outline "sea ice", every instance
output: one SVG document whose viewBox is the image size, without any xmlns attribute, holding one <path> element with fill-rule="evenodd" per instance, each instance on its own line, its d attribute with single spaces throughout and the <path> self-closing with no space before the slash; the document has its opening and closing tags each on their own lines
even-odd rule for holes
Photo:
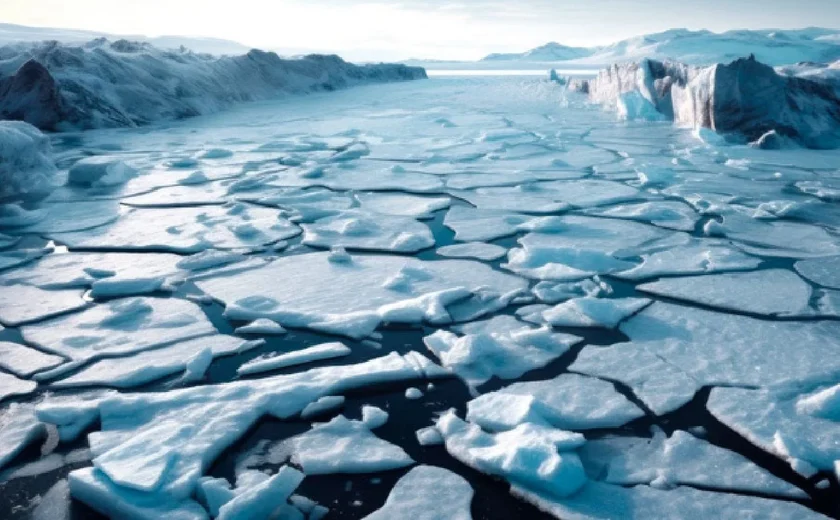
<svg viewBox="0 0 840 520">
<path fill-rule="evenodd" d="M 414 253 L 434 245 L 435 241 L 429 228 L 413 218 L 372 213 L 356 210 L 347 210 L 336 215 L 322 218 L 310 224 L 303 224 L 303 243 L 310 246 L 329 247 L 342 247 L 348 249 L 353 249 L 407 253 Z"/>
<path fill-rule="evenodd" d="M 363 422 L 349 420 L 342 416 L 338 416 L 328 423 L 317 424 L 309 431 L 285 441 L 288 448 L 292 455 L 292 461 L 301 467 L 306 475 L 334 474 L 339 473 L 369 473 L 399 468 L 411 465 L 414 461 L 399 447 L 381 439 L 372 434 Z"/>
<path fill-rule="evenodd" d="M 663 228 L 691 232 L 699 218 L 698 214 L 689 206 L 681 202 L 667 201 L 648 202 L 588 209 L 584 214 L 613 218 L 617 218 L 650 223 Z"/>
<path fill-rule="evenodd" d="M 37 419 L 33 406 L 28 404 L 10 403 L 0 413 L 0 450 L 0 468 L 6 465 L 28 445 L 37 439 L 46 435 L 46 427 Z"/>
<path fill-rule="evenodd" d="M 806 313 L 812 294 L 811 287 L 793 272 L 781 269 L 769 269 L 742 273 L 729 273 L 665 279 L 637 286 L 639 291 L 718 308 L 763 315 L 800 315 Z"/>
<path fill-rule="evenodd" d="M 761 263 L 760 259 L 743 253 L 722 240 L 708 239 L 692 239 L 688 244 L 670 249 L 642 255 L 642 263 L 632 269 L 611 274 L 616 277 L 632 280 L 640 280 L 669 275 L 682 275 L 705 274 L 723 271 L 745 271 L 757 268 Z"/>
<path fill-rule="evenodd" d="M 471 323 L 454 328 L 463 335 L 440 330 L 424 338 L 424 343 L 441 361 L 442 365 L 455 373 L 473 387 L 482 384 L 494 376 L 504 379 L 515 379 L 530 370 L 542 367 L 559 357 L 580 341 L 580 337 L 552 331 L 549 327 L 535 327 L 519 321 L 512 316 L 497 316 L 489 320 Z"/>
<path fill-rule="evenodd" d="M 650 299 L 640 298 L 605 299 L 590 297 L 584 297 L 570 300 L 544 311 L 540 315 L 544 322 L 555 327 L 591 327 L 614 328 L 621 322 L 640 311 L 651 303 Z"/>
<path fill-rule="evenodd" d="M 383 426 L 387 423 L 389 416 L 387 412 L 377 407 L 369 405 L 364 405 L 362 408 L 362 422 L 368 429 L 372 430 Z"/>
<path fill-rule="evenodd" d="M 437 252 L 440 256 L 455 258 L 472 258 L 485 261 L 491 261 L 496 260 L 506 255 L 507 249 L 498 245 L 479 242 L 470 242 L 461 244 L 455 244 L 438 248 Z"/>
<path fill-rule="evenodd" d="M 799 274 L 814 283 L 834 289 L 840 289 L 840 256 L 818 258 L 803 260 L 795 263 L 794 267 Z"/>
<path fill-rule="evenodd" d="M 68 171 L 68 183 L 75 185 L 90 187 L 107 187 L 123 184 L 138 174 L 137 170 L 123 162 L 119 156 L 92 156 L 79 160 Z"/>
<path fill-rule="evenodd" d="M 300 416 L 302 420 L 310 420 L 317 417 L 329 414 L 344 407 L 345 400 L 345 396 L 325 396 L 320 398 L 316 401 L 309 404 L 302 410 Z"/>
<path fill-rule="evenodd" d="M 341 342 L 332 342 L 317 345 L 299 350 L 277 355 L 265 357 L 259 357 L 245 363 L 236 370 L 239 375 L 247 375 L 265 372 L 308 363 L 336 358 L 348 355 L 353 351 Z"/>
<path fill-rule="evenodd" d="M 74 289 L 48 291 L 33 286 L 16 284 L 0 286 L 0 323 L 9 326 L 18 326 L 26 323 L 37 322 L 54 316 L 84 308 L 89 304 L 83 297 L 83 291 Z"/>
<path fill-rule="evenodd" d="M 206 279 L 196 282 L 200 289 L 226 304 L 226 316 L 233 319 L 250 320 L 267 317 L 285 326 L 307 328 L 359 338 L 369 336 L 381 322 L 418 323 L 424 321 L 439 324 L 453 321 L 447 306 L 481 295 L 471 315 L 476 317 L 503 307 L 526 286 L 525 281 L 496 271 L 478 262 L 455 260 L 427 262 L 415 259 L 390 256 L 355 255 L 341 262 L 330 261 L 331 252 L 282 257 L 262 267 L 222 277 Z"/>
<path fill-rule="evenodd" d="M 473 496 L 473 489 L 465 479 L 447 470 L 432 466 L 422 465 L 412 469 L 395 484 L 382 508 L 365 517 L 365 520 L 391 520 L 397 518 L 409 518 L 413 520 L 439 520 L 445 518 L 451 520 L 472 520 L 470 508 Z"/>
<path fill-rule="evenodd" d="M 58 356 L 47 354 L 36 349 L 16 343 L 0 341 L 0 367 L 21 377 L 28 377 L 39 371 L 52 368 L 64 362 L 64 358 Z"/>
<path fill-rule="evenodd" d="M 594 378 L 572 374 L 563 374 L 551 380 L 514 383 L 497 391 L 481 395 L 468 403 L 467 419 L 491 431 L 509 430 L 523 423 L 546 424 L 562 429 L 577 430 L 617 427 L 643 416 L 644 412 L 617 391 L 611 383 Z"/>
<path fill-rule="evenodd" d="M 261 318 L 242 326 L 236 328 L 234 332 L 237 334 L 241 334 L 245 335 L 249 334 L 262 335 L 282 335 L 287 333 L 287 330 L 275 322 L 264 318 Z"/>
</svg>

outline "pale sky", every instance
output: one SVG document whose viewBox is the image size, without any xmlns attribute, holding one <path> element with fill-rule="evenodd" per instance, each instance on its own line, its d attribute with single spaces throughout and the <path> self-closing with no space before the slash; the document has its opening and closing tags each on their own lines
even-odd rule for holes
<svg viewBox="0 0 840 520">
<path fill-rule="evenodd" d="M 799 28 L 807 26 L 840 27 L 840 0 L 459 0 L 139 0 L 0 0 L 0 22 L 37 26 L 82 29 L 119 34 L 209 36 L 239 41 L 245 45 L 287 53 L 308 52 L 334 52 L 353 60 L 392 60 L 413 57 L 447 59 L 477 59 L 491 52 L 519 52 L 552 41 L 575 46 L 603 45 L 632 36 L 680 27 L 718 31 L 740 28 Z"/>
</svg>

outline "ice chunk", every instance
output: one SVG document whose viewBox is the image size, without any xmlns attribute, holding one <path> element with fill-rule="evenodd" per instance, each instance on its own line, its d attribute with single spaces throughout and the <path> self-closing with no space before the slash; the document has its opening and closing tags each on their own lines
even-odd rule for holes
<svg viewBox="0 0 840 520">
<path fill-rule="evenodd" d="M 611 286 L 597 276 L 590 279 L 583 280 L 579 282 L 557 282 L 543 281 L 536 284 L 532 290 L 533 294 L 541 301 L 547 303 L 556 303 L 578 297 L 597 297 L 610 294 L 614 291 Z"/>
<path fill-rule="evenodd" d="M 686 245 L 643 255 L 641 264 L 627 271 L 612 274 L 616 277 L 633 280 L 639 280 L 653 278 L 666 275 L 685 275 L 713 273 L 723 271 L 745 271 L 757 268 L 762 263 L 760 259 L 745 254 L 727 245 L 727 242 L 711 239 L 693 239 Z"/>
<path fill-rule="evenodd" d="M 699 215 L 689 206 L 679 201 L 662 201 L 620 205 L 601 208 L 593 208 L 585 211 L 586 214 L 645 222 L 664 228 L 691 232 L 694 228 L 696 223 L 699 219 Z"/>
<path fill-rule="evenodd" d="M 812 471 L 802 471 L 804 467 L 810 466 L 819 470 L 834 471 L 835 461 L 840 460 L 840 448 L 835 441 L 840 432 L 836 402 L 836 389 L 830 386 L 811 393 L 781 392 L 765 389 L 713 388 L 707 406 L 712 415 L 758 447 L 787 461 L 793 469 L 809 476 Z"/>
<path fill-rule="evenodd" d="M 31 249 L 17 250 L 5 252 L 0 252 L 0 270 L 10 269 L 33 261 L 51 252 L 52 248 L 44 248 L 40 249 Z"/>
<path fill-rule="evenodd" d="M 232 355 L 244 352 L 260 344 L 256 342 L 250 342 L 230 336 L 215 334 L 178 342 L 170 345 L 141 352 L 132 356 L 106 359 L 102 359 L 93 363 L 67 378 L 51 383 L 53 387 L 92 386 L 96 385 L 128 388 L 143 385 L 170 375 L 185 371 L 186 379 L 191 380 L 202 377 L 209 363 L 216 357 Z M 199 369 L 200 365 L 204 370 Z"/>
<path fill-rule="evenodd" d="M 638 286 L 637 289 L 644 292 L 724 309 L 764 315 L 796 315 L 805 313 L 809 304 L 812 292 L 809 285 L 791 271 L 780 269 L 770 269 L 751 272 L 718 274 L 678 278 L 669 278 Z"/>
<path fill-rule="evenodd" d="M 41 498 L 37 505 L 32 511 L 31 516 L 32 520 L 69 520 L 70 498 L 69 484 L 67 480 L 62 479 L 52 486 Z"/>
<path fill-rule="evenodd" d="M 0 401 L 11 396 L 28 394 L 34 391 L 37 386 L 35 382 L 19 378 L 11 374 L 0 372 Z"/>
<path fill-rule="evenodd" d="M 608 483 L 622 485 L 654 484 L 659 487 L 672 487 L 684 485 L 719 490 L 756 493 L 795 498 L 807 498 L 806 492 L 770 473 L 741 455 L 697 438 L 686 432 L 677 430 L 669 437 L 657 430 L 652 439 L 629 437 L 610 437 L 588 442 L 579 452 L 589 474 Z"/>
<path fill-rule="evenodd" d="M 429 446 L 443 444 L 443 438 L 435 426 L 428 427 L 422 428 L 416 431 L 416 435 L 418 442 L 421 446 Z"/>
<path fill-rule="evenodd" d="M 817 258 L 796 262 L 794 266 L 798 273 L 807 279 L 822 286 L 840 290 L 840 256 L 823 258 Z"/>
<path fill-rule="evenodd" d="M 452 201 L 447 197 L 426 197 L 397 193 L 360 193 L 356 195 L 361 205 L 362 209 L 376 213 L 417 218 L 421 219 L 432 218 L 434 212 L 448 208 Z"/>
<path fill-rule="evenodd" d="M 36 372 L 54 367 L 64 362 L 63 357 L 47 354 L 35 349 L 19 344 L 10 342 L 0 341 L 0 367 L 9 371 L 21 377 L 28 377 Z"/>
<path fill-rule="evenodd" d="M 284 466 L 274 475 L 252 486 L 248 486 L 243 489 L 237 488 L 237 494 L 229 501 L 220 507 L 217 519 L 222 520 L 248 520 L 260 518 L 272 518 L 275 514 L 282 518 L 289 518 L 283 514 L 282 509 L 293 507 L 287 504 L 287 500 L 304 479 L 304 474 L 288 466 Z"/>
<path fill-rule="evenodd" d="M 387 423 L 389 416 L 387 412 L 378 407 L 367 405 L 362 406 L 362 421 L 367 428 L 372 430 L 383 426 Z"/>
<path fill-rule="evenodd" d="M 399 447 L 376 437 L 362 422 L 349 420 L 342 416 L 338 416 L 328 423 L 315 425 L 310 431 L 285 441 L 292 455 L 292 461 L 300 466 L 307 475 L 346 473 L 369 473 L 399 468 L 411 465 L 414 461 Z"/>
<path fill-rule="evenodd" d="M 242 261 L 246 259 L 244 255 L 235 252 L 208 249 L 179 260 L 177 264 L 177 268 L 192 271 L 198 271 L 228 265 Z M 144 259 L 148 256 L 144 254 Z"/>
<path fill-rule="evenodd" d="M 455 244 L 438 248 L 437 253 L 442 256 L 456 258 L 474 258 L 479 260 L 488 261 L 496 260 L 502 257 L 507 253 L 507 249 L 497 245 L 480 242 L 470 242 L 462 244 Z"/>
<path fill-rule="evenodd" d="M 301 232 L 297 227 L 279 216 L 277 210 L 258 207 L 238 208 L 240 207 L 208 206 L 207 207 L 139 208 L 124 210 L 116 222 L 89 230 L 65 233 L 50 232 L 50 237 L 73 248 L 135 250 L 165 250 L 182 253 L 198 252 L 208 248 L 228 249 L 257 247 L 295 236 Z"/>
<path fill-rule="evenodd" d="M 487 266 L 476 262 L 457 260 L 426 262 L 415 259 L 389 256 L 353 256 L 351 261 L 331 262 L 329 252 L 282 257 L 262 267 L 222 277 L 206 279 L 196 282 L 201 290 L 226 303 L 226 315 L 232 319 L 251 320 L 265 317 L 286 326 L 310 328 L 358 338 L 367 337 L 383 321 L 418 323 L 425 320 L 435 323 L 446 323 L 452 319 L 445 308 L 455 302 L 460 302 L 484 290 L 481 300 L 475 300 L 474 317 L 504 307 L 509 300 L 526 286 L 525 281 L 493 270 Z M 405 281 L 396 290 L 392 288 L 395 277 Z"/>
<path fill-rule="evenodd" d="M 173 299 L 138 298 L 125 300 L 116 300 L 90 308 L 85 311 L 22 327 L 21 332 L 25 340 L 44 350 L 67 357 L 73 362 L 39 375 L 51 377 L 86 362 L 105 356 L 124 355 L 164 346 L 172 343 L 217 333 L 200 307 L 188 301 Z"/>
<path fill-rule="evenodd" d="M 246 334 L 269 335 L 281 335 L 287 333 L 287 330 L 277 323 L 271 320 L 260 318 L 246 325 L 235 328 L 235 334 Z"/>
<path fill-rule="evenodd" d="M 458 460 L 482 472 L 548 492 L 554 496 L 561 497 L 572 495 L 580 489 L 587 481 L 583 466 L 575 450 L 586 442 L 582 435 L 528 423 L 522 424 L 511 430 L 502 433 L 492 434 L 484 432 L 477 425 L 460 420 L 451 409 L 436 420 L 436 426 L 444 438 L 447 451 Z"/>
<path fill-rule="evenodd" d="M 767 386 L 789 383 L 805 384 L 832 381 L 840 369 L 840 361 L 835 361 L 833 338 L 840 334 L 840 325 L 830 321 L 774 322 L 771 327 L 763 320 L 656 302 L 619 327 L 632 341 L 604 347 L 585 348 L 569 369 L 574 371 L 623 382 L 649 407 L 657 414 L 667 413 L 690 401 L 695 392 L 703 386 Z"/>
<path fill-rule="evenodd" d="M 406 389 L 405 394 L 406 399 L 415 400 L 419 399 L 423 397 L 422 391 L 415 387 L 410 387 Z"/>
<path fill-rule="evenodd" d="M 468 403 L 467 419 L 487 429 L 494 431 L 508 430 L 525 423 L 541 424 L 546 423 L 561 429 L 578 430 L 617 427 L 644 415 L 643 411 L 616 390 L 612 384 L 598 379 L 572 374 L 563 374 L 553 379 L 528 382 L 518 382 L 494 392 L 481 395 Z"/>
<path fill-rule="evenodd" d="M 392 216 L 353 210 L 348 210 L 333 216 L 322 218 L 311 224 L 302 225 L 304 231 L 303 244 L 324 247 L 341 247 L 352 249 L 387 251 L 411 253 L 433 246 L 435 242 L 430 230 L 427 226 L 409 217 Z"/>
<path fill-rule="evenodd" d="M 137 170 L 123 162 L 119 156 L 93 156 L 79 160 L 69 169 L 68 182 L 75 185 L 90 187 L 106 187 L 119 185 L 138 175 Z"/>
<path fill-rule="evenodd" d="M 552 326 L 581 327 L 591 327 L 614 328 L 621 322 L 640 311 L 650 304 L 651 300 L 643 298 L 604 299 L 588 297 L 573 299 L 542 312 L 541 316 L 546 323 Z"/>
<path fill-rule="evenodd" d="M 627 121 L 641 120 L 648 121 L 662 121 L 666 120 L 666 116 L 659 112 L 654 104 L 646 98 L 637 90 L 633 90 L 619 95 L 616 100 L 616 110 L 619 119 Z"/>
<path fill-rule="evenodd" d="M 57 170 L 55 164 L 50 157 L 51 151 L 49 138 L 32 125 L 18 121 L 1 121 L 0 126 L 0 203 L 47 194 L 55 187 Z"/>
<path fill-rule="evenodd" d="M 535 327 L 521 322 L 510 316 L 497 316 L 490 320 L 471 323 L 457 328 L 463 335 L 459 336 L 451 332 L 440 330 L 424 338 L 425 345 L 440 359 L 443 366 L 454 372 L 472 386 L 480 385 L 494 376 L 504 379 L 514 379 L 533 369 L 543 367 L 569 350 L 572 346 L 581 341 L 579 337 L 567 334 L 554 332 L 548 327 Z"/>
<path fill-rule="evenodd" d="M 46 319 L 54 316 L 83 308 L 88 305 L 82 296 L 82 291 L 73 289 L 48 291 L 32 286 L 16 284 L 12 285 L 0 286 L 0 323 L 9 326 L 17 326 L 27 323 Z"/>
<path fill-rule="evenodd" d="M 449 471 L 433 466 L 421 465 L 413 469 L 400 479 L 391 491 L 383 507 L 364 518 L 368 520 L 391 520 L 395 518 L 410 518 L 414 520 L 439 520 L 444 518 L 452 520 L 472 520 L 470 509 L 473 496 L 473 489 L 465 479 Z"/>
<path fill-rule="evenodd" d="M 237 373 L 241 375 L 246 375 L 270 371 L 279 369 L 323 360 L 332 359 L 348 355 L 352 352 L 350 348 L 339 342 L 332 342 L 317 345 L 299 350 L 273 356 L 256 358 L 244 364 L 238 368 Z"/>
<path fill-rule="evenodd" d="M 306 406 L 301 412 L 301 419 L 305 420 L 309 420 L 315 417 L 321 416 L 339 409 L 344 406 L 345 398 L 342 396 L 325 396 Z"/>
<path fill-rule="evenodd" d="M 30 404 L 11 403 L 0 412 L 0 469 L 7 464 L 32 442 L 46 435 L 45 426 L 36 417 L 34 408 Z"/>
</svg>

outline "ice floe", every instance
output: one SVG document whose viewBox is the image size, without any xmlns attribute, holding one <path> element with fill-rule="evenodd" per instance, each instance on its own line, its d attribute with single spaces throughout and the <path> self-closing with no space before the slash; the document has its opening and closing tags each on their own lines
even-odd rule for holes
<svg viewBox="0 0 840 520">
<path fill-rule="evenodd" d="M 435 241 L 429 228 L 425 225 L 410 217 L 368 213 L 355 210 L 349 210 L 333 216 L 325 217 L 310 224 L 303 224 L 303 244 L 322 247 L 341 247 L 352 249 L 413 253 L 434 245 Z"/>
<path fill-rule="evenodd" d="M 471 258 L 486 261 L 491 261 L 499 259 L 506 255 L 507 249 L 497 245 L 480 242 L 469 242 L 467 243 L 450 245 L 441 247 L 436 250 L 438 254 L 445 257 L 456 258 Z"/>
<path fill-rule="evenodd" d="M 270 371 L 303 364 L 345 356 L 351 353 L 351 349 L 342 343 L 336 342 L 326 343 L 282 354 L 265 357 L 258 357 L 244 364 L 238 368 L 237 373 L 241 375 L 247 375 Z"/>
<path fill-rule="evenodd" d="M 557 327 L 591 327 L 614 328 L 622 321 L 635 314 L 650 304 L 651 300 L 643 298 L 631 298 L 605 299 L 590 297 L 572 299 L 542 312 L 540 316 L 545 323 Z"/>
<path fill-rule="evenodd" d="M 42 352 L 36 349 L 21 344 L 4 341 L 0 341 L 0 367 L 21 377 L 28 377 L 39 371 L 52 368 L 64 362 L 64 358 Z"/>
<path fill-rule="evenodd" d="M 81 309 L 87 306 L 88 302 L 83 298 L 83 291 L 75 289 L 49 291 L 27 285 L 14 284 L 1 286 L 0 295 L 0 323 L 9 326 L 16 326 L 45 319 L 68 312 Z"/>
<path fill-rule="evenodd" d="M 444 518 L 452 520 L 472 520 L 470 509 L 473 496 L 473 489 L 465 479 L 447 470 L 433 466 L 421 465 L 413 469 L 400 479 L 391 491 L 383 507 L 364 518 L 368 520 L 390 520 L 394 518 L 410 518 L 414 520 L 438 520 Z"/>
</svg>

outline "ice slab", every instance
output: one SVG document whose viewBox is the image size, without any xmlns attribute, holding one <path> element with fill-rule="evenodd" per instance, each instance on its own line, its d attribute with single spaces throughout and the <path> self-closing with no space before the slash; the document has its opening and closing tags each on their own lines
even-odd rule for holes
<svg viewBox="0 0 840 520">
<path fill-rule="evenodd" d="M 617 427 L 643 416 L 644 412 L 617 391 L 611 383 L 594 378 L 572 374 L 564 374 L 549 380 L 514 383 L 497 391 L 481 395 L 468 403 L 467 419 L 491 431 L 507 430 L 527 422 L 538 424 L 549 424 L 557 428 L 572 430 L 581 430 Z"/>
<path fill-rule="evenodd" d="M 236 328 L 234 333 L 239 334 L 272 335 L 282 335 L 288 332 L 287 330 L 275 322 L 267 319 L 261 318 L 250 323 Z"/>
<path fill-rule="evenodd" d="M 532 292 L 537 299 L 547 304 L 552 304 L 579 297 L 597 297 L 612 294 L 613 290 L 611 286 L 596 275 L 595 277 L 577 282 L 559 282 L 543 281 L 539 282 L 532 288 Z"/>
<path fill-rule="evenodd" d="M 333 166 L 320 165 L 300 168 L 291 168 L 277 174 L 277 179 L 269 184 L 279 187 L 307 187 L 314 186 L 343 191 L 401 191 L 409 193 L 439 193 L 444 191 L 444 183 L 438 176 L 416 172 L 408 172 L 401 166 L 383 166 L 382 162 L 363 160 L 352 164 Z"/>
<path fill-rule="evenodd" d="M 795 388 L 778 391 L 763 389 L 714 388 L 706 405 L 714 417 L 760 448 L 787 461 L 793 469 L 810 477 L 813 470 L 803 469 L 809 467 L 827 471 L 834 471 L 836 461 L 840 460 L 840 446 L 836 443 L 840 432 L 840 424 L 835 387 L 818 387 L 810 392 Z"/>
<path fill-rule="evenodd" d="M 275 474 L 270 477 L 258 472 L 254 472 L 257 476 L 253 485 L 244 485 L 241 481 L 246 480 L 242 474 L 237 477 L 237 488 L 234 492 L 234 497 L 219 508 L 217 519 L 222 520 L 248 520 L 260 518 L 293 518 L 300 514 L 287 500 L 304 479 L 304 475 L 300 471 L 285 465 Z"/>
<path fill-rule="evenodd" d="M 480 385 L 494 376 L 504 379 L 516 379 L 528 371 L 542 367 L 561 356 L 574 345 L 580 342 L 581 338 L 568 334 L 554 332 L 548 327 L 535 327 L 519 321 L 512 316 L 497 316 L 489 320 L 471 323 L 455 328 L 461 335 L 441 330 L 423 338 L 426 347 L 440 359 L 443 366 L 455 373 L 473 387 Z"/>
<path fill-rule="evenodd" d="M 284 442 L 292 455 L 292 461 L 301 467 L 306 475 L 353 473 L 369 473 L 394 469 L 409 466 L 415 462 L 400 447 L 378 438 L 362 422 L 349 420 L 342 416 L 338 416 L 328 423 L 317 424 L 309 431 Z"/>
<path fill-rule="evenodd" d="M 46 435 L 45 426 L 36 418 L 34 407 L 28 404 L 11 403 L 0 412 L 0 469 L 7 464 L 27 446 L 32 442 Z"/>
<path fill-rule="evenodd" d="M 512 487 L 511 493 L 534 505 L 547 514 L 566 520 L 597 520 L 607 518 L 618 520 L 628 520 L 644 518 L 760 518 L 770 520 L 782 520 L 794 518 L 806 520 L 826 519 L 825 517 L 802 505 L 793 502 L 726 493 L 713 492 L 684 487 L 668 490 L 661 490 L 646 486 L 625 487 L 590 481 L 575 495 L 565 498 L 555 498 L 548 492 L 534 491 L 519 485 Z"/>
<path fill-rule="evenodd" d="M 460 260 L 428 261 L 390 256 L 358 255 L 343 257 L 341 261 L 331 261 L 332 253 L 323 252 L 279 258 L 263 267 L 222 277 L 201 280 L 196 283 L 203 291 L 226 304 L 226 316 L 235 319 L 248 320 L 267 318 L 286 326 L 307 328 L 359 338 L 369 336 L 381 322 L 418 323 L 424 321 L 439 324 L 453 321 L 446 307 L 456 302 L 475 300 L 471 315 L 476 317 L 503 307 L 527 285 L 524 280 L 497 272 L 482 263 Z"/>
<path fill-rule="evenodd" d="M 612 273 L 616 277 L 632 280 L 640 280 L 669 275 L 682 275 L 705 274 L 727 271 L 747 271 L 757 268 L 762 261 L 758 258 L 747 255 L 735 248 L 727 241 L 711 239 L 696 239 L 692 238 L 687 244 L 669 249 L 648 254 L 642 255 L 642 263 L 635 267 L 624 272 Z"/>
<path fill-rule="evenodd" d="M 435 242 L 430 229 L 426 225 L 408 217 L 370 213 L 358 210 L 347 210 L 336 215 L 317 220 L 313 223 L 301 225 L 304 231 L 303 243 L 310 246 L 329 247 L 343 247 L 349 249 L 411 253 L 433 246 Z"/>
<path fill-rule="evenodd" d="M 32 286 L 15 284 L 0 286 L 0 323 L 9 326 L 17 326 L 46 319 L 54 316 L 84 308 L 89 303 L 83 299 L 83 291 L 74 289 L 49 291 Z"/>
<path fill-rule="evenodd" d="M 676 278 L 669 278 L 637 286 L 637 289 L 643 292 L 722 309 L 762 315 L 779 316 L 799 315 L 807 312 L 812 293 L 810 286 L 793 272 L 782 269 L 769 269 L 751 272 L 716 274 Z"/>
<path fill-rule="evenodd" d="M 752 318 L 656 302 L 619 327 L 632 341 L 604 347 L 586 347 L 570 367 L 574 371 L 625 383 L 654 413 L 661 414 L 675 410 L 690 400 L 696 391 L 707 385 L 740 386 L 768 386 L 786 383 L 815 384 L 832 380 L 840 370 L 840 361 L 836 361 L 836 338 L 840 331 L 840 324 L 831 321 L 769 322 Z"/>
<path fill-rule="evenodd" d="M 650 304 L 651 300 L 644 298 L 629 298 L 605 299 L 590 297 L 572 299 L 540 313 L 541 318 L 549 325 L 557 327 L 590 327 L 615 328 L 621 322 L 640 311 Z"/>
<path fill-rule="evenodd" d="M 586 210 L 584 214 L 646 222 L 661 227 L 681 231 L 693 231 L 700 216 L 689 206 L 679 201 L 661 201 L 620 205 L 601 208 L 594 208 Z"/>
<path fill-rule="evenodd" d="M 136 298 L 112 301 L 92 307 L 83 312 L 71 314 L 23 327 L 21 331 L 24 339 L 43 350 L 64 356 L 73 362 L 39 375 L 51 377 L 84 363 L 103 357 L 131 354 L 202 336 L 209 336 L 217 332 L 199 306 L 187 301 L 174 299 Z"/>
<path fill-rule="evenodd" d="M 840 289 L 840 256 L 818 258 L 803 260 L 795 263 L 794 267 L 799 274 L 812 282 L 825 287 L 836 289 Z"/>
<path fill-rule="evenodd" d="M 333 342 L 331 343 L 326 343 L 283 354 L 265 357 L 259 357 L 245 363 L 236 370 L 239 375 L 247 375 L 265 372 L 279 369 L 323 360 L 332 359 L 348 355 L 352 352 L 350 348 L 339 342 Z"/>
<path fill-rule="evenodd" d="M 97 386 L 105 386 L 121 388 L 128 388 L 142 385 L 190 369 L 192 361 L 206 352 L 210 363 L 214 358 L 242 353 L 259 345 L 259 342 L 250 342 L 231 336 L 216 334 L 178 342 L 170 345 L 141 352 L 131 356 L 98 360 L 69 377 L 51 383 L 51 387 Z M 203 370 L 196 371 L 192 369 L 189 376 L 199 378 L 203 377 Z"/>
<path fill-rule="evenodd" d="M 840 241 L 821 227 L 798 222 L 780 221 L 771 221 L 767 222 L 750 218 L 746 216 L 732 213 L 724 216 L 724 221 L 713 228 L 707 228 L 707 234 L 711 231 L 736 241 L 738 246 L 747 253 L 768 256 L 803 259 L 840 255 Z"/>
<path fill-rule="evenodd" d="M 37 386 L 36 382 L 18 378 L 14 375 L 3 372 L 0 372 L 0 401 L 12 396 L 29 394 L 34 391 Z"/>
<path fill-rule="evenodd" d="M 362 408 L 362 422 L 368 429 L 372 430 L 384 426 L 387 422 L 389 417 L 389 413 L 377 407 L 369 405 L 364 405 Z"/>
<path fill-rule="evenodd" d="M 434 212 L 448 208 L 451 202 L 450 197 L 426 197 L 397 193 L 384 193 L 374 192 L 372 193 L 357 193 L 356 197 L 359 201 L 362 209 L 371 212 L 389 215 L 402 216 L 423 219 L 432 218 Z"/>
<path fill-rule="evenodd" d="M 483 431 L 479 426 L 462 420 L 451 409 L 437 419 L 435 424 L 444 439 L 447 452 L 463 463 L 481 472 L 547 491 L 558 497 L 570 496 L 577 492 L 587 481 L 583 466 L 575 450 L 585 443 L 584 437 L 580 434 L 529 423 L 522 424 L 511 430 L 494 434 Z"/>
<path fill-rule="evenodd" d="M 228 206 L 161 208 L 139 208 L 122 210 L 117 222 L 86 231 L 65 233 L 50 232 L 50 237 L 73 248 L 131 250 L 163 250 L 181 253 L 192 253 L 211 248 L 224 249 L 247 249 L 259 247 L 298 235 L 300 231 L 295 225 L 280 217 L 278 211 L 274 209 L 235 204 Z"/>
<path fill-rule="evenodd" d="M 36 349 L 16 343 L 0 341 L 0 367 L 21 377 L 26 378 L 39 371 L 52 368 L 64 362 L 64 358 L 42 352 Z"/>
<path fill-rule="evenodd" d="M 115 201 L 82 201 L 64 203 L 48 204 L 30 211 L 22 210 L 13 205 L 0 206 L 0 229 L 12 234 L 31 233 L 56 233 L 77 232 L 91 229 L 111 223 L 118 219 L 120 212 L 120 205 Z"/>
<path fill-rule="evenodd" d="M 396 518 L 410 518 L 414 520 L 437 520 L 445 518 L 452 520 L 472 520 L 470 508 L 473 496 L 473 489 L 465 479 L 447 470 L 433 466 L 421 465 L 411 470 L 395 484 L 382 508 L 365 517 L 365 520 L 390 520 Z"/>
<path fill-rule="evenodd" d="M 797 487 L 779 478 L 737 453 L 717 446 L 678 429 L 669 437 L 660 430 L 656 430 L 652 438 L 624 437 L 608 437 L 588 442 L 579 452 L 589 475 L 594 479 L 617 485 L 630 486 L 642 484 L 653 485 L 661 489 L 679 486 L 689 486 L 726 491 L 757 493 L 764 495 L 804 499 L 808 495 Z"/>
<path fill-rule="evenodd" d="M 442 256 L 453 258 L 471 258 L 486 261 L 494 261 L 506 255 L 507 249 L 498 245 L 479 242 L 469 242 L 462 244 L 455 244 L 438 248 L 437 253 Z"/>
<path fill-rule="evenodd" d="M 300 417 L 304 420 L 310 420 L 319 416 L 326 415 L 342 408 L 345 402 L 344 396 L 325 396 L 320 398 L 316 401 L 309 404 L 301 411 Z"/>
</svg>

